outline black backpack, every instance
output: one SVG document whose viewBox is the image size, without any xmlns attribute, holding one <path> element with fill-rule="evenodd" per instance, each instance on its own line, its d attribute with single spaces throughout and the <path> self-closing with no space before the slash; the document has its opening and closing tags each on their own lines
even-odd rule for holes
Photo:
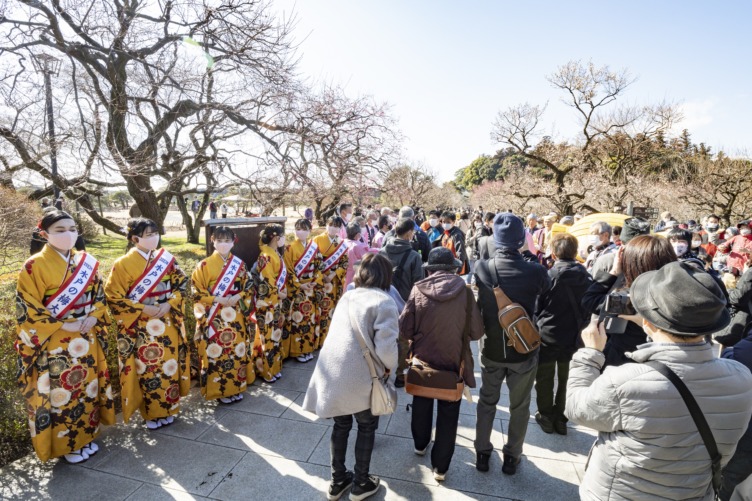
<svg viewBox="0 0 752 501">
<path fill-rule="evenodd" d="M 411 285 L 405 277 L 404 272 L 404 266 L 410 254 L 411 250 L 407 250 L 404 254 L 398 265 L 393 267 L 392 285 L 396 288 L 403 300 L 407 301 L 412 287 Z"/>
</svg>

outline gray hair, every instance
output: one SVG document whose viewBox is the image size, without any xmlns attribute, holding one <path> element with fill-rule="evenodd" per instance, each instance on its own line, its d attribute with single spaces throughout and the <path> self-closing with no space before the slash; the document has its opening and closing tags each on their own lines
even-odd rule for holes
<svg viewBox="0 0 752 501">
<path fill-rule="evenodd" d="M 400 209 L 399 213 L 399 217 L 400 219 L 404 218 L 408 218 L 410 219 L 414 218 L 415 214 L 413 209 L 409 206 L 404 206 Z"/>
<path fill-rule="evenodd" d="M 612 229 L 610 225 L 606 222 L 604 221 L 600 221 L 592 224 L 590 228 L 591 232 L 595 229 L 598 229 L 598 233 L 600 234 L 605 232 L 609 234 L 610 236 L 612 233 Z"/>
</svg>

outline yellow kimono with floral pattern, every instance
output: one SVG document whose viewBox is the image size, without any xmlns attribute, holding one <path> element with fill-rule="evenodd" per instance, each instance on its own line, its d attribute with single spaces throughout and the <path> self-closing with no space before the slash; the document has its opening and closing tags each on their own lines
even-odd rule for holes
<svg viewBox="0 0 752 501">
<path fill-rule="evenodd" d="M 322 298 L 323 290 L 323 284 L 321 276 L 321 253 L 317 251 L 306 268 L 298 278 L 295 272 L 295 265 L 305 252 L 307 243 L 296 239 L 287 246 L 284 256 L 284 260 L 288 270 L 288 296 L 290 300 L 290 312 L 286 319 L 286 329 L 289 333 L 290 339 L 290 356 L 295 357 L 312 353 L 318 344 L 319 332 L 319 304 Z M 305 284 L 313 284 L 313 289 L 305 290 L 300 286 Z"/>
<path fill-rule="evenodd" d="M 336 251 L 340 244 L 339 238 L 335 244 L 327 233 L 316 236 L 315 240 L 321 253 L 322 257 L 320 269 L 322 278 L 323 288 L 322 298 L 319 304 L 320 309 L 319 330 L 320 328 L 319 339 L 317 349 L 323 346 L 329 327 L 334 310 L 339 299 L 343 294 L 343 286 L 348 266 L 348 257 L 346 252 L 340 257 L 336 264 L 327 271 L 324 270 L 324 261 Z"/>
<path fill-rule="evenodd" d="M 187 395 L 190 388 L 190 361 L 183 320 L 183 299 L 188 279 L 175 261 L 153 292 L 139 302 L 127 298 L 128 292 L 145 270 L 148 263 L 145 255 L 135 247 L 115 262 L 105 287 L 107 301 L 117 321 L 117 341 L 119 360 L 123 417 L 126 424 L 137 408 L 145 420 L 154 420 L 178 414 L 180 397 Z M 143 314 L 144 305 L 160 305 L 166 302 L 170 304 L 170 311 L 160 319 L 149 317 Z"/>
<path fill-rule="evenodd" d="M 18 381 L 27 403 L 28 422 L 35 452 L 42 461 L 62 456 L 89 444 L 99 433 L 101 424 L 113 424 L 115 420 L 114 403 L 106 361 L 108 316 L 106 310 L 102 281 L 98 272 L 89 286 L 71 309 L 61 318 L 54 318 L 45 307 L 46 300 L 55 294 L 80 262 L 84 254 L 72 250 L 68 263 L 63 256 L 46 244 L 41 252 L 28 259 L 18 277 L 16 306 L 17 322 Z M 62 324 L 87 316 L 97 318 L 95 326 L 86 334 L 61 330 Z"/>
<path fill-rule="evenodd" d="M 212 255 L 200 262 L 192 275 L 194 310 L 196 321 L 196 334 L 194 338 L 200 363 L 200 381 L 201 394 L 208 400 L 234 396 L 245 391 L 248 385 L 255 381 L 255 373 L 251 364 L 251 356 L 255 327 L 247 318 L 252 311 L 254 290 L 253 283 L 248 274 L 245 264 L 241 263 L 241 269 L 227 294 L 228 297 L 237 294 L 241 297 L 236 306 L 219 306 L 213 322 L 215 335 L 209 340 L 208 316 L 216 296 L 210 295 L 227 263 L 216 250 Z M 226 259 L 232 259 L 232 253 Z"/>
<path fill-rule="evenodd" d="M 269 381 L 277 374 L 281 372 L 282 366 L 282 352 L 281 343 L 285 319 L 282 313 L 281 295 L 286 297 L 286 286 L 279 289 L 276 284 L 284 263 L 276 250 L 266 245 L 260 245 L 261 252 L 257 262 L 257 271 L 259 279 L 256 302 L 257 333 L 254 343 L 254 359 L 256 374 Z"/>
</svg>

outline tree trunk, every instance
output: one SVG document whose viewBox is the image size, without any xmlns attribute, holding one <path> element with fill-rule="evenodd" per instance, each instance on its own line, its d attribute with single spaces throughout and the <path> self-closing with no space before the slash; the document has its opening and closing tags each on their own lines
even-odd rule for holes
<svg viewBox="0 0 752 501">
<path fill-rule="evenodd" d="M 167 212 L 160 206 L 159 201 L 150 184 L 149 178 L 139 174 L 125 177 L 127 185 L 128 191 L 141 212 L 142 217 L 150 219 L 156 223 L 162 233 L 164 232 L 164 220 Z"/>
<path fill-rule="evenodd" d="M 89 195 L 85 194 L 77 198 L 77 201 L 91 219 L 102 227 L 110 230 L 119 235 L 125 236 L 120 225 L 100 215 L 98 211 L 94 207 Z"/>
</svg>

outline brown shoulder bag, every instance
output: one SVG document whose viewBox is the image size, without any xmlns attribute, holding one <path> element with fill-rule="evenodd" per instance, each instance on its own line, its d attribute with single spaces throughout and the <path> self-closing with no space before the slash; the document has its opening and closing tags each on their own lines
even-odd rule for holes
<svg viewBox="0 0 752 501">
<path fill-rule="evenodd" d="M 493 291 L 498 307 L 498 318 L 501 326 L 508 339 L 507 346 L 511 346 L 514 350 L 521 354 L 527 354 L 533 351 L 539 347 L 541 343 L 541 337 L 537 329 L 527 314 L 526 310 L 519 303 L 513 303 L 500 287 L 498 281 L 498 277 L 494 260 L 490 258 L 489 270 L 492 277 L 493 286 Z"/>
<path fill-rule="evenodd" d="M 405 379 L 405 390 L 408 394 L 421 397 L 446 401 L 455 402 L 461 399 L 464 391 L 464 381 L 463 377 L 465 353 L 468 348 L 470 321 L 474 298 L 471 290 L 466 288 L 467 297 L 466 318 L 461 351 L 459 369 L 459 373 L 431 368 L 428 364 L 414 357 L 411 357 Z"/>
</svg>

